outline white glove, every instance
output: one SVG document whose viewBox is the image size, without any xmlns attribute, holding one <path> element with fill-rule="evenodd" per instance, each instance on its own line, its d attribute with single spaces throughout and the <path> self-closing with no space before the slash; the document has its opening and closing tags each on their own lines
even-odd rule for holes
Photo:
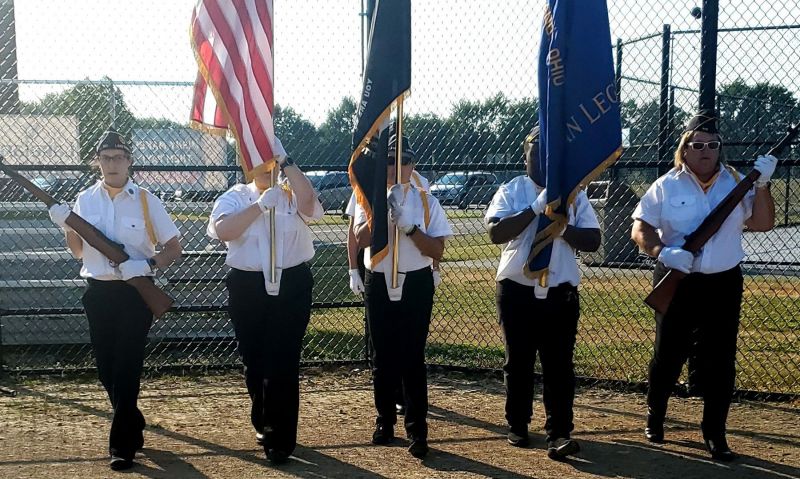
<svg viewBox="0 0 800 479">
<path fill-rule="evenodd" d="M 389 209 L 402 205 L 404 198 L 404 189 L 403 185 L 396 184 L 391 186 L 387 194 L 387 205 Z"/>
<path fill-rule="evenodd" d="M 765 186 L 770 180 L 775 171 L 777 164 L 777 158 L 771 155 L 762 155 L 755 160 L 754 169 L 760 172 L 761 174 L 757 181 L 754 183 L 758 186 Z"/>
<path fill-rule="evenodd" d="M 269 209 L 277 206 L 281 196 L 283 194 L 282 187 L 277 186 L 266 189 L 260 196 L 257 201 L 257 203 L 262 212 L 266 213 Z"/>
<path fill-rule="evenodd" d="M 547 190 L 544 188 L 531 205 L 531 208 L 536 216 L 540 215 L 544 212 L 547 205 Z"/>
<path fill-rule="evenodd" d="M 69 226 L 66 223 L 66 219 L 72 211 L 68 204 L 62 203 L 56 203 L 49 208 L 49 214 L 51 221 L 61 228 L 66 230 L 70 230 Z"/>
<path fill-rule="evenodd" d="M 678 270 L 689 275 L 694 259 L 693 254 L 679 247 L 663 247 L 658 256 L 658 260 L 662 262 L 667 268 Z"/>
<path fill-rule="evenodd" d="M 348 273 L 349 273 L 349 286 L 352 292 L 356 295 L 361 295 L 365 289 L 361 278 L 358 269 L 350 269 Z"/>
<path fill-rule="evenodd" d="M 286 151 L 281 142 L 277 136 L 275 136 L 272 151 L 274 156 L 276 160 L 279 165 L 283 164 L 288 155 Z"/>
<path fill-rule="evenodd" d="M 433 283 L 435 290 L 440 285 L 442 281 L 441 277 L 440 272 L 439 270 L 434 270 L 432 271 L 433 279 Z"/>
<path fill-rule="evenodd" d="M 119 269 L 122 276 L 122 279 L 126 281 L 134 277 L 145 276 L 152 272 L 151 268 L 146 260 L 127 260 L 119 265 Z"/>
<path fill-rule="evenodd" d="M 405 234 L 411 232 L 414 226 L 409 213 L 402 205 L 404 194 L 402 185 L 393 185 L 390 189 L 387 198 L 387 204 L 389 211 L 390 220 L 397 226 L 399 230 Z"/>
</svg>

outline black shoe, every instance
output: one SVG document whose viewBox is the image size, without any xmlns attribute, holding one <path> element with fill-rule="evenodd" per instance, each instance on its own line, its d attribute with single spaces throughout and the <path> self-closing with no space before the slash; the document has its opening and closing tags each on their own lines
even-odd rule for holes
<svg viewBox="0 0 800 479">
<path fill-rule="evenodd" d="M 377 424 L 374 432 L 372 438 L 372 443 L 375 445 L 386 445 L 394 441 L 394 427 L 391 425 Z"/>
<path fill-rule="evenodd" d="M 648 414 L 647 419 L 647 424 L 644 432 L 647 440 L 652 443 L 662 444 L 664 441 L 664 431 L 663 418 L 661 421 L 651 414 Z"/>
<path fill-rule="evenodd" d="M 416 458 L 422 459 L 428 454 L 429 450 L 428 444 L 426 439 L 415 439 L 417 440 L 412 440 L 408 450 L 411 455 Z"/>
<path fill-rule="evenodd" d="M 652 443 L 660 444 L 664 444 L 664 432 L 663 425 L 658 426 L 650 426 L 646 427 L 644 432 L 647 440 Z"/>
<path fill-rule="evenodd" d="M 568 438 L 557 438 L 556 440 L 548 441 L 547 454 L 550 459 L 558 460 L 563 459 L 580 451 L 580 446 L 575 440 Z"/>
<path fill-rule="evenodd" d="M 725 436 L 715 439 L 705 439 L 705 444 L 713 459 L 729 462 L 739 457 L 729 449 Z"/>
<path fill-rule="evenodd" d="M 507 440 L 509 444 L 515 447 L 526 448 L 529 444 L 529 436 L 527 430 L 518 430 L 510 429 L 507 435 Z"/>
<path fill-rule="evenodd" d="M 116 471 L 120 471 L 125 470 L 132 468 L 133 464 L 133 459 L 115 455 L 112 455 L 110 461 L 109 466 L 112 470 Z"/>
<path fill-rule="evenodd" d="M 275 465 L 279 465 L 284 464 L 288 461 L 290 454 L 282 450 L 278 449 L 270 449 L 267 453 L 267 457 L 271 464 Z"/>
</svg>

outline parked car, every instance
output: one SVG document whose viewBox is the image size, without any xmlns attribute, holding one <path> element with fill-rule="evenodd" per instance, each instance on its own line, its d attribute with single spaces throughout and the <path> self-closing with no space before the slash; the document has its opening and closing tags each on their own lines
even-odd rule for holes
<svg viewBox="0 0 800 479">
<path fill-rule="evenodd" d="M 485 206 L 489 204 L 494 194 L 500 185 L 495 175 L 487 172 L 452 172 L 444 175 L 431 185 L 431 193 L 439 200 L 442 205 L 455 205 L 464 210 L 472 205 Z"/>
<path fill-rule="evenodd" d="M 305 173 L 315 189 L 319 194 L 319 199 L 324 211 L 333 211 L 344 212 L 347 204 L 352 193 L 352 188 L 349 181 L 349 177 L 347 171 L 312 171 Z"/>
</svg>

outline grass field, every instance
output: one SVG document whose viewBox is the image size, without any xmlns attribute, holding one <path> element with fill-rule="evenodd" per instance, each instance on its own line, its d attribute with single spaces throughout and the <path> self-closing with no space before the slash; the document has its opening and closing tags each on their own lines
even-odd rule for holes
<svg viewBox="0 0 800 479">
<path fill-rule="evenodd" d="M 648 272 L 634 277 L 605 274 L 612 270 L 592 269 L 581 285 L 581 317 L 575 355 L 576 368 L 580 376 L 629 381 L 644 381 L 655 335 L 653 312 L 641 301 L 649 286 Z M 800 302 L 800 278 L 749 276 L 746 280 L 739 337 L 737 388 L 800 394 Z M 429 338 L 428 355 L 430 362 L 484 368 L 500 368 L 503 361 L 503 347 L 495 309 L 493 268 L 445 267 L 444 282 L 437 292 Z M 309 353 L 313 351 L 315 359 L 339 359 L 363 355 L 362 308 L 318 310 L 312 320 Z"/>
</svg>

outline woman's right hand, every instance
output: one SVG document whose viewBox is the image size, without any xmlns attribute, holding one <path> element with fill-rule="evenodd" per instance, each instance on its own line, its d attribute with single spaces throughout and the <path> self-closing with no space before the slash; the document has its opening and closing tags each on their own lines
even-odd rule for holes
<svg viewBox="0 0 800 479">
<path fill-rule="evenodd" d="M 262 212 L 265 212 L 271 208 L 277 207 L 280 197 L 283 193 L 282 188 L 278 186 L 273 187 L 269 188 L 262 193 L 258 199 L 257 203 Z"/>
<path fill-rule="evenodd" d="M 56 203 L 49 208 L 49 215 L 52 222 L 63 229 L 68 230 L 71 228 L 66 224 L 66 220 L 71 212 L 71 208 L 67 204 L 63 203 Z"/>
<path fill-rule="evenodd" d="M 679 247 L 663 247 L 658 256 L 658 260 L 662 262 L 667 268 L 678 270 L 686 274 L 689 274 L 695 257 L 690 252 Z"/>
</svg>

